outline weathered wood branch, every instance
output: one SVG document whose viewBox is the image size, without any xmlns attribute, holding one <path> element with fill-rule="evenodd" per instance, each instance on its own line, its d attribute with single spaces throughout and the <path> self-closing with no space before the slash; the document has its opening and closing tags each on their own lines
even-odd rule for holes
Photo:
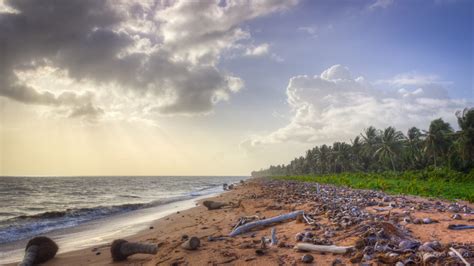
<svg viewBox="0 0 474 266">
<path fill-rule="evenodd" d="M 278 244 L 278 240 L 276 234 L 276 230 L 277 229 L 273 228 L 271 230 L 271 244 L 272 246 L 276 246 Z"/>
<path fill-rule="evenodd" d="M 471 264 L 464 259 L 464 258 L 455 248 L 451 247 L 450 246 L 450 250 L 460 258 L 466 266 L 470 266 Z"/>
<path fill-rule="evenodd" d="M 112 257 L 114 261 L 122 261 L 127 259 L 127 257 L 136 254 L 157 254 L 158 250 L 157 245 L 151 244 L 132 243 L 122 239 L 118 239 L 113 241 L 110 249 Z"/>
<path fill-rule="evenodd" d="M 337 254 L 344 254 L 353 248 L 352 246 L 345 246 L 325 245 L 317 245 L 305 243 L 299 243 L 293 248 L 300 251 L 310 251 L 325 252 Z"/>
<path fill-rule="evenodd" d="M 28 241 L 25 250 L 25 255 L 23 261 L 18 265 L 24 266 L 28 266 L 43 263 L 53 258 L 56 254 L 58 250 L 58 246 L 54 241 L 47 237 L 40 236 L 32 239 Z"/>
<path fill-rule="evenodd" d="M 295 219 L 298 215 L 305 213 L 301 209 L 300 211 L 296 211 L 289 213 L 266 219 L 252 222 L 245 224 L 234 229 L 229 235 L 231 237 L 237 236 L 238 235 L 249 231 L 252 229 L 259 227 L 263 227 L 268 226 L 271 224 L 280 222 L 291 219 Z"/>
<path fill-rule="evenodd" d="M 203 204 L 208 210 L 212 210 L 221 209 L 223 207 L 231 205 L 228 203 L 212 201 L 204 201 Z"/>
<path fill-rule="evenodd" d="M 29 266 L 34 265 L 34 262 L 38 252 L 38 246 L 34 245 L 32 246 L 30 246 L 27 250 L 26 248 L 25 254 L 23 260 L 19 265 L 20 266 Z"/>
</svg>

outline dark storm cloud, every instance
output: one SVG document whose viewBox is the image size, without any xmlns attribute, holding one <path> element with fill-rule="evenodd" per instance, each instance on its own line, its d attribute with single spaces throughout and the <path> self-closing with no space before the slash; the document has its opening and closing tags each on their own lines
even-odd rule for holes
<svg viewBox="0 0 474 266">
<path fill-rule="evenodd" d="M 84 104 L 82 98 L 77 95 L 67 101 L 49 92 L 40 91 L 19 81 L 14 71 L 30 67 L 34 68 L 46 63 L 67 71 L 69 77 L 78 81 L 91 80 L 97 83 L 114 83 L 126 88 L 158 97 L 169 96 L 170 98 L 155 109 L 167 113 L 183 113 L 206 112 L 212 109 L 216 93 L 227 90 L 226 77 L 213 66 L 194 64 L 184 61 L 171 60 L 171 52 L 165 49 L 155 50 L 150 53 L 138 52 L 119 54 L 133 45 L 135 41 L 129 32 L 123 31 L 120 24 L 126 22 L 127 17 L 105 1 L 97 0 L 72 0 L 64 1 L 46 0 L 42 1 L 30 0 L 10 0 L 5 3 L 15 9 L 17 13 L 0 13 L 0 52 L 1 60 L 0 95 L 24 103 L 50 105 L 70 105 L 75 108 Z M 139 5 L 132 5 L 129 15 L 139 17 L 145 14 Z M 93 107 L 92 102 L 86 104 Z M 153 38 L 154 42 L 160 38 Z"/>
</svg>

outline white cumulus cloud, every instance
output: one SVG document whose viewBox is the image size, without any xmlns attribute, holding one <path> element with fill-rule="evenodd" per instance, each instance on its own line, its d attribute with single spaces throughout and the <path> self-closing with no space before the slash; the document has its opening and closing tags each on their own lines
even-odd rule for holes
<svg viewBox="0 0 474 266">
<path fill-rule="evenodd" d="M 280 143 L 291 141 L 319 144 L 343 140 L 347 141 L 360 133 L 365 128 L 372 126 L 379 128 L 394 126 L 401 130 L 407 130 L 410 126 L 426 127 L 432 119 L 442 117 L 455 124 L 455 111 L 462 109 L 471 104 L 466 99 L 449 99 L 445 90 L 437 85 L 429 84 L 420 87 L 378 90 L 362 77 L 353 77 L 348 68 L 340 65 L 335 65 L 323 71 L 320 75 L 311 76 L 303 75 L 292 77 L 289 81 L 286 91 L 287 101 L 291 109 L 291 117 L 288 124 L 268 134 L 248 137 L 241 145 L 248 148 L 254 148 L 260 145 Z"/>
</svg>

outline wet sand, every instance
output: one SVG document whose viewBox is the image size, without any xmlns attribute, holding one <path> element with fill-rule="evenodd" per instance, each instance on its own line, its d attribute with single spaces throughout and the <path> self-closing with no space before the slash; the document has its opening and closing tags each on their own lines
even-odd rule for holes
<svg viewBox="0 0 474 266">
<path fill-rule="evenodd" d="M 156 244 L 160 247 L 157 255 L 134 255 L 122 262 L 113 262 L 110 255 L 109 244 L 105 244 L 61 254 L 43 265 L 217 265 L 274 265 L 285 264 L 290 265 L 301 264 L 301 256 L 306 253 L 296 252 L 293 247 L 297 242 L 294 235 L 303 232 L 311 232 L 316 236 L 324 235 L 332 223 L 331 218 L 327 213 L 318 213 L 313 211 L 319 203 L 315 201 L 315 195 L 307 196 L 310 190 L 301 190 L 299 185 L 289 185 L 286 190 L 282 183 L 269 182 L 260 179 L 249 181 L 210 200 L 223 202 L 240 202 L 240 207 L 209 210 L 201 204 L 193 208 L 175 213 L 150 223 L 149 228 L 124 238 L 129 241 Z M 365 210 L 389 221 L 394 217 L 405 215 L 408 209 L 412 219 L 428 217 L 438 222 L 431 224 L 418 224 L 399 222 L 412 238 L 422 242 L 436 240 L 445 245 L 453 242 L 462 243 L 474 248 L 474 230 L 455 231 L 446 229 L 449 224 L 465 224 L 474 225 L 474 213 L 461 213 L 462 220 L 452 220 L 452 212 L 435 210 L 431 207 L 436 201 L 413 197 L 401 197 L 409 200 L 409 204 L 396 197 L 390 197 L 389 201 L 377 197 L 378 205 L 365 208 Z M 257 215 L 261 218 L 268 218 L 295 210 L 303 210 L 308 213 L 313 213 L 313 217 L 319 226 L 311 226 L 302 221 L 290 220 L 269 227 L 257 229 L 249 233 L 221 240 L 209 241 L 209 237 L 228 236 L 239 217 Z M 333 231 L 325 240 L 337 245 L 355 245 L 360 236 L 349 234 L 358 224 L 354 224 L 342 229 Z M 342 263 L 350 265 L 351 254 L 342 255 L 324 254 L 312 252 L 315 265 L 330 265 L 337 259 Z M 261 248 L 261 237 L 270 237 L 270 231 L 273 226 L 276 230 L 279 245 L 265 248 L 262 255 L 257 255 L 256 250 Z M 184 250 L 181 246 L 183 235 L 199 237 L 201 241 L 200 249 L 193 251 Z M 473 209 L 474 205 L 462 202 L 463 206 Z M 450 202 L 440 200 L 440 204 L 447 206 Z M 390 207 L 390 202 L 395 202 L 395 206 Z M 474 258 L 467 258 L 472 263 Z M 115 238 L 122 238 L 119 234 Z M 425 202 L 427 207 L 423 209 Z"/>
</svg>

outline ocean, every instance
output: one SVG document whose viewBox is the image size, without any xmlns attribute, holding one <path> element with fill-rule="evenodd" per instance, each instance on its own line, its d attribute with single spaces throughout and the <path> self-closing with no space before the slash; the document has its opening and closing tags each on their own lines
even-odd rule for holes
<svg viewBox="0 0 474 266">
<path fill-rule="evenodd" d="M 221 192 L 223 183 L 232 184 L 248 178 L 243 176 L 111 176 L 59 177 L 0 177 L 0 245 L 41 235 L 62 229 L 75 227 L 88 222 L 141 209 L 145 209 L 175 202 L 187 200 L 206 195 Z"/>
</svg>

